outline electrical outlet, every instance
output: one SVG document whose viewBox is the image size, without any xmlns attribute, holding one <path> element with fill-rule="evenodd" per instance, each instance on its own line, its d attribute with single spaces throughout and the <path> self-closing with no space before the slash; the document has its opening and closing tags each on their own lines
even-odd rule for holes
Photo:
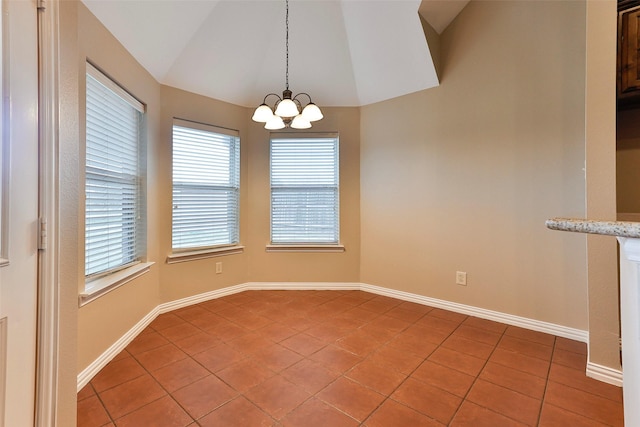
<svg viewBox="0 0 640 427">
<path fill-rule="evenodd" d="M 467 284 L 467 273 L 465 272 L 456 271 L 456 284 L 464 286 L 468 285 Z"/>
<path fill-rule="evenodd" d="M 216 262 L 215 266 L 215 270 L 216 274 L 221 274 L 223 270 L 222 269 L 222 262 Z"/>
</svg>

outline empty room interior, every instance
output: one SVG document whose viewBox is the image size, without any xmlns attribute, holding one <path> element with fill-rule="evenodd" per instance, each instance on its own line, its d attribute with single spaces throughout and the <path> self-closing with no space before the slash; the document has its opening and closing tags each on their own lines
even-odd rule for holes
<svg viewBox="0 0 640 427">
<path fill-rule="evenodd" d="M 42 309 L 3 290 L 9 344 L 21 304 L 33 305 L 30 350 L 8 353 L 4 415 L 7 427 L 32 425 L 41 417 L 42 400 L 51 397 L 49 416 L 60 426 L 507 426 L 624 426 L 617 243 L 615 238 L 548 230 L 544 221 L 554 217 L 636 221 L 640 218 L 640 130 L 634 93 L 620 106 L 616 96 L 619 2 L 636 9 L 638 2 L 594 1 L 269 0 L 145 1 L 47 1 L 38 14 L 55 13 L 57 136 L 53 196 L 57 221 L 46 225 L 55 245 L 55 279 L 36 279 L 55 286 L 55 385 L 42 392 Z M 12 373 L 29 353 L 32 381 L 24 381 Z M 279 113 L 288 100 L 296 113 Z"/>
</svg>

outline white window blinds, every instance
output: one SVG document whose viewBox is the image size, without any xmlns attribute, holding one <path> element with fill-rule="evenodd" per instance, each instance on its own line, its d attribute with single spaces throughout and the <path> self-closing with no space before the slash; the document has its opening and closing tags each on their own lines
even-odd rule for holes
<svg viewBox="0 0 640 427">
<path fill-rule="evenodd" d="M 235 131 L 175 119 L 173 129 L 173 198 L 172 247 L 179 250 L 196 249 L 235 244 L 239 243 L 239 191 L 240 147 L 239 134 Z"/>
<path fill-rule="evenodd" d="M 143 234 L 140 222 L 142 218 L 139 157 L 144 106 L 92 66 L 87 63 L 86 86 L 86 154 L 85 177 L 85 276 L 101 275 L 138 261 L 140 257 L 140 240 Z"/>
<path fill-rule="evenodd" d="M 271 240 L 273 244 L 339 244 L 339 148 L 337 135 L 326 137 L 301 137 L 271 138 Z"/>
</svg>

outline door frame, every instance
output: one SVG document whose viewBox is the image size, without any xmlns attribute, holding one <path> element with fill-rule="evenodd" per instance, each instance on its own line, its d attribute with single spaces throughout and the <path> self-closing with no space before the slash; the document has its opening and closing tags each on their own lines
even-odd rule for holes
<svg viewBox="0 0 640 427">
<path fill-rule="evenodd" d="M 59 0 L 38 0 L 38 20 L 39 98 L 38 102 L 39 142 L 39 220 L 38 265 L 37 348 L 35 412 L 35 427 L 57 427 L 59 348 L 59 284 L 58 263 L 59 259 L 58 220 L 58 206 L 59 98 Z"/>
</svg>

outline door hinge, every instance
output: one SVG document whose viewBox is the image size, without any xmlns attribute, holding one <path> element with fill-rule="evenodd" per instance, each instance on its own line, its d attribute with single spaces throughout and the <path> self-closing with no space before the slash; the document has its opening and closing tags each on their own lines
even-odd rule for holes
<svg viewBox="0 0 640 427">
<path fill-rule="evenodd" d="M 46 250 L 47 248 L 47 224 L 46 219 L 45 219 L 41 217 L 39 220 L 38 244 L 38 249 L 41 250 Z"/>
<path fill-rule="evenodd" d="M 46 9 L 45 0 L 37 0 L 37 9 L 42 11 Z"/>
</svg>

